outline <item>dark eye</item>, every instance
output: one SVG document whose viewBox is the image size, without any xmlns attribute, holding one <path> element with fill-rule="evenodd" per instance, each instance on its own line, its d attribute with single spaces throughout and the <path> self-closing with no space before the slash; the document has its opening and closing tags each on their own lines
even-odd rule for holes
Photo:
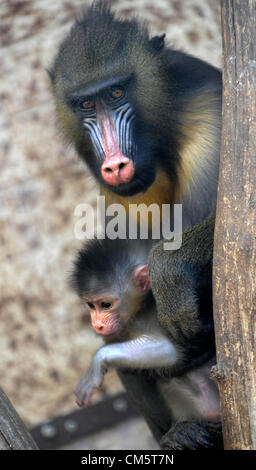
<svg viewBox="0 0 256 470">
<path fill-rule="evenodd" d="M 93 303 L 89 302 L 87 302 L 87 304 L 90 309 L 94 309 L 95 307 Z"/>
<path fill-rule="evenodd" d="M 102 302 L 101 305 L 102 308 L 104 309 L 108 309 L 113 305 L 109 302 Z"/>
<path fill-rule="evenodd" d="M 91 99 L 86 99 L 88 100 L 85 100 L 80 103 L 80 107 L 83 109 L 88 110 L 90 110 L 95 107 L 95 101 Z"/>
<path fill-rule="evenodd" d="M 124 94 L 124 89 L 121 87 L 116 87 L 111 90 L 111 97 L 115 99 L 120 99 Z"/>
</svg>

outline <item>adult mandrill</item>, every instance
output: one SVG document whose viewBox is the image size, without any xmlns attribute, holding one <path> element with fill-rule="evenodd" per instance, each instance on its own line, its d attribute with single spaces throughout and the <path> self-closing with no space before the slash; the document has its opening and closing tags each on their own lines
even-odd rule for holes
<svg viewBox="0 0 256 470">
<path fill-rule="evenodd" d="M 147 264 L 147 243 L 141 241 L 113 240 L 92 240 L 80 251 L 76 260 L 73 275 L 73 282 L 77 292 L 82 297 L 90 312 L 92 325 L 96 333 L 104 337 L 106 344 L 96 352 L 90 367 L 82 377 L 76 388 L 77 403 L 81 406 L 90 404 L 91 394 L 101 385 L 105 373 L 111 368 L 117 369 L 132 398 L 144 415 L 153 432 L 163 448 L 170 449 L 196 449 L 222 445 L 219 402 L 217 385 L 210 377 L 210 369 L 213 363 L 215 354 L 212 312 L 209 296 L 205 295 L 211 282 L 211 271 L 209 259 L 213 221 L 186 233 L 184 247 L 179 252 L 165 253 L 171 259 L 167 289 L 169 302 L 167 307 L 168 321 L 166 328 L 160 304 L 158 313 L 151 290 Z M 203 245 L 202 254 L 195 252 L 189 261 L 187 250 L 191 255 L 194 239 Z M 153 249 L 152 256 L 162 246 Z M 157 279 L 154 277 L 154 283 L 157 291 Z M 157 314 L 163 323 L 158 323 Z"/>
<path fill-rule="evenodd" d="M 106 203 L 122 203 L 127 210 L 130 204 L 183 204 L 183 229 L 196 225 L 215 212 L 220 144 L 221 108 L 221 74 L 217 69 L 198 59 L 165 46 L 163 35 L 150 38 L 146 27 L 135 20 L 116 19 L 105 2 L 99 1 L 92 4 L 75 23 L 70 33 L 61 45 L 50 72 L 57 111 L 57 118 L 67 140 L 73 144 L 81 158 L 86 162 L 100 186 L 101 194 L 106 196 Z"/>
</svg>

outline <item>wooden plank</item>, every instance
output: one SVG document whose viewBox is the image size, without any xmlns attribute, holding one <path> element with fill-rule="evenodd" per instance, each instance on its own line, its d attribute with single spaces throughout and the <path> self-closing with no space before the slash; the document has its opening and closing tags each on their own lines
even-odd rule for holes
<svg viewBox="0 0 256 470">
<path fill-rule="evenodd" d="M 256 234 L 256 2 L 251 0 L 222 0 L 222 19 L 224 66 L 223 75 L 223 120 L 222 145 L 215 234 L 214 265 L 213 273 L 214 281 L 214 314 L 218 365 L 215 371 L 219 384 L 221 398 L 225 449 L 256 449 Z"/>
</svg>

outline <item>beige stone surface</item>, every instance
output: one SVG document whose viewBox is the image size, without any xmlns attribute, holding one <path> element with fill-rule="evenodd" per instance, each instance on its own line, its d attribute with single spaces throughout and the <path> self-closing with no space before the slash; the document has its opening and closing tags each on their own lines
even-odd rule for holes
<svg viewBox="0 0 256 470">
<path fill-rule="evenodd" d="M 78 203 L 95 201 L 97 190 L 93 180 L 85 167 L 62 139 L 55 123 L 54 110 L 46 68 L 50 66 L 61 40 L 68 31 L 75 15 L 81 7 L 90 3 L 86 0 L 65 1 L 61 0 L 1 0 L 0 5 L 0 224 L 0 346 L 1 350 L 0 371 L 0 383 L 27 424 L 32 425 L 74 408 L 73 389 L 79 376 L 88 365 L 93 353 L 101 343 L 91 331 L 88 317 L 68 285 L 68 278 L 74 253 L 81 243 L 74 236 L 74 209 Z M 219 2 L 215 0 L 158 0 L 115 0 L 112 7 L 126 16 L 137 15 L 147 21 L 153 34 L 167 32 L 167 42 L 219 66 L 221 62 L 221 40 L 219 10 Z M 114 393 L 121 387 L 115 374 L 111 373 L 106 378 L 104 392 L 95 397 L 100 400 L 105 394 Z"/>
</svg>

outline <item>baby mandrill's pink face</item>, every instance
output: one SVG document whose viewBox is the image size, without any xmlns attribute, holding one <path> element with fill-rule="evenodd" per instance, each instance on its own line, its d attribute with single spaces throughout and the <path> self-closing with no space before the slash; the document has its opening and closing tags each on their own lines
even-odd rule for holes
<svg viewBox="0 0 256 470">
<path fill-rule="evenodd" d="M 119 309 L 120 305 L 120 299 L 107 296 L 103 296 L 98 298 L 85 299 L 90 312 L 92 326 L 97 334 L 105 336 L 115 335 L 119 332 L 120 328 L 120 313 Z"/>
<path fill-rule="evenodd" d="M 128 302 L 118 297 L 109 295 L 109 293 L 103 293 L 94 297 L 88 298 L 84 297 L 84 299 L 90 312 L 92 326 L 97 334 L 105 336 L 114 336 L 118 335 L 127 322 L 129 320 L 134 309 L 134 300 L 142 295 L 141 294 L 146 293 L 150 288 L 150 283 L 148 275 L 148 265 L 144 266 L 140 266 L 136 268 L 132 276 L 132 284 L 131 282 L 132 289 L 130 289 L 129 295 L 130 301 Z M 133 296 L 133 302 L 130 300 Z"/>
</svg>

